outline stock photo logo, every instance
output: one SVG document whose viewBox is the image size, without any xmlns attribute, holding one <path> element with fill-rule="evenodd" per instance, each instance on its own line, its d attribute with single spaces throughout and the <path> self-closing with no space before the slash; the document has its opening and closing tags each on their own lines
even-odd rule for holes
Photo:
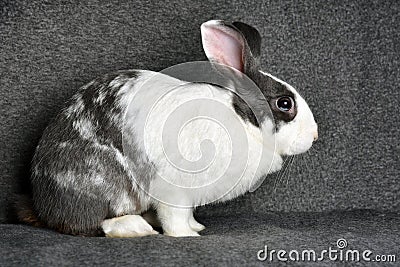
<svg viewBox="0 0 400 267">
<path fill-rule="evenodd" d="M 135 181 L 143 194 L 159 202 L 177 207 L 193 207 L 231 199 L 248 191 L 252 192 L 262 184 L 265 175 L 280 169 L 283 161 L 281 156 L 298 154 L 307 151 L 316 139 L 316 124 L 306 103 L 299 95 L 294 96 L 285 83 L 268 74 L 258 72 L 266 81 L 268 90 L 277 85 L 280 90 L 287 90 L 283 97 L 275 97 L 255 84 L 254 80 L 238 70 L 221 64 L 200 61 L 185 63 L 170 67 L 158 73 L 151 72 L 137 84 L 125 114 L 123 134 L 123 152 L 130 160 L 130 169 L 138 172 L 132 175 L 140 178 Z M 270 105 L 279 111 L 271 110 Z M 146 173 L 141 172 L 141 168 L 145 169 Z M 309 131 L 300 132 L 304 128 Z M 155 162 L 157 166 L 148 162 Z"/>
<path fill-rule="evenodd" d="M 267 261 L 271 262 L 275 261 L 288 262 L 286 261 L 309 262 L 331 261 L 344 262 L 382 262 L 380 263 L 389 262 L 396 262 L 396 254 L 377 254 L 368 249 L 363 250 L 350 248 L 347 240 L 343 238 L 339 238 L 336 242 L 335 246 L 330 246 L 326 249 L 319 250 L 309 249 L 299 250 L 293 249 L 289 251 L 282 249 L 272 249 L 266 245 L 265 245 L 263 249 L 257 252 L 257 259 L 260 261 Z"/>
<path fill-rule="evenodd" d="M 146 160 L 137 153 L 138 149 L 145 151 L 149 161 L 158 163 L 156 168 L 153 164 L 147 169 L 154 180 L 151 187 L 148 179 L 141 179 L 136 181 L 140 189 L 150 197 L 162 203 L 178 207 L 192 207 L 235 197 L 244 191 L 255 190 L 262 182 L 263 174 L 273 171 L 275 161 L 280 160 L 276 156 L 276 138 L 271 134 L 276 126 L 267 100 L 258 86 L 244 74 L 226 66 L 199 61 L 180 64 L 166 69 L 158 73 L 153 73 L 140 84 L 131 99 L 125 117 L 125 125 L 123 133 L 123 144 L 124 154 L 130 158 L 131 169 L 136 170 L 141 166 L 146 165 Z M 266 131 L 259 131 L 256 126 L 241 119 L 235 111 L 231 101 L 233 95 L 244 105 L 253 116 L 256 124 L 264 127 Z"/>
</svg>

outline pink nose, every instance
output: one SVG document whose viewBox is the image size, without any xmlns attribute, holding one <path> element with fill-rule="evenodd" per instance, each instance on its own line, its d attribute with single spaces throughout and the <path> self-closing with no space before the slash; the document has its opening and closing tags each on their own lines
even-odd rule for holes
<svg viewBox="0 0 400 267">
<path fill-rule="evenodd" d="M 313 135 L 314 140 L 315 142 L 318 138 L 318 131 L 315 131 Z"/>
</svg>

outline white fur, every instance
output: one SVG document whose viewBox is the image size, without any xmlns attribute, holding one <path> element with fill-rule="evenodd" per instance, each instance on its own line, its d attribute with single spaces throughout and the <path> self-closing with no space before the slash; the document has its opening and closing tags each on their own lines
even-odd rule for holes
<svg viewBox="0 0 400 267">
<path fill-rule="evenodd" d="M 100 186 L 105 183 L 103 176 L 98 174 L 96 175 L 94 175 L 92 179 L 93 184 L 96 186 Z"/>
<path fill-rule="evenodd" d="M 258 128 L 251 124 L 243 121 L 234 111 L 231 104 L 232 94 L 219 88 L 205 84 L 194 85 L 160 74 L 144 71 L 133 87 L 120 88 L 126 93 L 119 104 L 127 109 L 127 127 L 134 132 L 137 139 L 137 148 L 144 153 L 155 165 L 157 175 L 150 185 L 150 192 L 152 204 L 156 206 L 163 228 L 167 235 L 180 236 L 195 235 L 205 227 L 193 220 L 192 207 L 198 206 L 212 202 L 229 200 L 245 193 L 264 175 L 280 169 L 282 163 L 282 159 L 279 154 L 274 153 L 275 143 L 272 133 L 273 129 L 273 123 L 267 120 Z M 196 161 L 203 158 L 200 149 L 203 140 L 209 140 L 215 147 L 213 157 L 204 161 L 208 164 L 205 169 L 188 172 L 179 167 L 184 166 L 183 161 Z M 165 124 L 174 111 L 186 105 L 190 107 L 173 118 L 172 122 L 182 126 L 179 132 L 167 133 L 167 140 L 162 140 L 163 129 L 169 129 Z M 178 138 L 177 149 L 171 151 L 181 154 L 182 161 L 172 162 L 166 157 L 164 149 L 173 138 Z M 217 105 L 222 110 L 218 116 L 219 121 L 211 120 L 200 116 L 202 111 L 213 110 Z M 236 137 L 241 141 L 234 144 L 239 151 L 243 151 L 242 158 L 230 157 L 232 152 L 232 142 Z M 200 99 L 206 100 L 201 105 L 195 106 L 189 101 L 195 101 Z M 196 119 L 185 124 L 186 115 Z M 231 124 L 240 126 L 226 131 Z M 231 160 L 240 163 L 228 166 Z M 151 80 L 151 86 L 145 86 L 149 79 Z M 207 106 L 208 101 L 212 106 Z"/>
<path fill-rule="evenodd" d="M 143 218 L 142 216 L 138 215 L 126 215 L 124 216 L 118 217 L 110 219 L 104 220 L 102 224 L 102 228 L 107 237 L 121 238 L 122 237 L 136 237 L 149 235 L 158 234 Z"/>
<path fill-rule="evenodd" d="M 79 113 L 83 111 L 84 109 L 84 102 L 81 96 L 79 95 L 77 95 L 75 102 L 75 103 L 68 107 L 66 111 L 67 116 L 70 117 L 71 115 Z"/>
<path fill-rule="evenodd" d="M 91 121 L 85 118 L 82 118 L 78 120 L 73 122 L 73 128 L 79 132 L 83 139 L 91 139 L 95 137 L 95 130 L 94 126 Z"/>
<path fill-rule="evenodd" d="M 279 169 L 282 161 L 280 157 L 274 154 L 274 139 L 264 139 L 262 131 L 258 128 L 249 123 L 243 122 L 233 109 L 231 103 L 232 97 L 231 93 L 206 84 L 194 86 L 161 74 L 157 74 L 160 78 L 154 79 L 154 73 L 144 72 L 135 87 L 130 90 L 134 96 L 126 96 L 133 100 L 127 115 L 128 123 L 138 139 L 138 148 L 143 151 L 156 166 L 158 177 L 151 183 L 150 194 L 159 201 L 183 207 L 191 207 L 201 205 L 219 200 L 228 200 L 246 192 L 262 175 Z M 205 170 L 197 172 L 187 172 L 178 167 L 185 165 L 180 161 L 171 163 L 165 154 L 164 148 L 170 140 L 162 140 L 162 132 L 170 126 L 164 124 L 174 111 L 185 105 L 189 105 L 184 114 L 194 118 L 200 114 L 202 109 L 214 109 L 206 104 L 191 108 L 191 100 L 203 99 L 214 105 L 219 105 L 224 113 L 218 116 L 222 125 L 203 117 L 186 124 L 181 119 L 185 118 L 178 115 L 172 119 L 173 122 L 183 126 L 177 137 L 176 133 L 168 138 L 178 138 L 178 147 L 174 151 L 180 154 L 182 160 L 195 161 L 201 158 L 200 144 L 207 138 L 215 147 L 215 155 Z M 240 131 L 245 134 L 243 142 L 234 144 L 238 150 L 243 151 L 243 159 L 237 159 L 228 157 L 232 152 L 231 142 Z M 242 129 L 232 129 L 227 133 L 223 126 L 228 126 L 235 121 Z M 273 123 L 267 121 L 261 127 L 268 133 L 272 132 Z M 152 77 L 151 86 L 138 90 L 148 77 Z M 227 167 L 231 160 L 238 160 L 245 165 Z M 153 107 L 151 111 L 143 112 L 147 107 Z M 179 89 L 168 92 L 171 88 L 176 88 L 179 85 Z M 137 132 L 139 128 L 145 132 Z"/>
<path fill-rule="evenodd" d="M 134 81 L 126 83 L 120 90 L 121 98 L 119 105 L 125 111 L 125 130 L 134 135 L 136 153 L 142 153 L 153 163 L 157 172 L 150 184 L 149 192 L 151 205 L 156 208 L 163 229 L 166 235 L 177 236 L 195 236 L 205 227 L 194 220 L 193 207 L 217 201 L 229 200 L 245 193 L 251 188 L 264 176 L 281 168 L 283 155 L 291 155 L 304 152 L 310 148 L 317 135 L 317 127 L 310 109 L 304 100 L 292 86 L 267 73 L 262 72 L 285 86 L 294 93 L 297 106 L 297 114 L 293 121 L 279 125 L 279 132 L 274 133 L 274 123 L 267 118 L 259 128 L 243 120 L 237 115 L 232 106 L 232 93 L 207 84 L 192 84 L 158 73 L 142 71 L 139 78 Z M 211 59 L 213 53 L 205 51 Z M 240 154 L 232 154 L 238 150 Z"/>
<path fill-rule="evenodd" d="M 59 145 L 60 148 L 65 148 L 69 146 L 70 146 L 72 145 L 68 142 L 61 142 Z"/>
<path fill-rule="evenodd" d="M 196 230 L 191 227 L 189 222 L 189 218 L 193 217 L 193 209 L 187 208 L 173 207 L 165 204 L 159 203 L 157 207 L 158 217 L 160 219 L 164 233 L 165 235 L 177 237 L 188 236 L 199 236 Z"/>
<path fill-rule="evenodd" d="M 115 202 L 114 209 L 114 213 L 118 215 L 125 214 L 129 212 L 132 213 L 137 213 L 136 206 L 137 203 L 134 203 L 131 198 L 130 198 L 126 192 L 123 192 L 118 198 Z M 140 190 L 137 188 L 135 188 L 135 190 Z"/>
<path fill-rule="evenodd" d="M 94 100 L 94 102 L 100 105 L 102 104 L 106 96 L 107 95 L 103 92 L 99 92 L 99 93 L 98 97 Z"/>
<path fill-rule="evenodd" d="M 190 84 L 159 73 L 142 71 L 139 78 L 133 83 L 129 82 L 121 88 L 119 93 L 123 95 L 119 104 L 126 112 L 126 128 L 134 133 L 136 146 L 140 153 L 147 156 L 155 165 L 157 174 L 151 182 L 149 193 L 151 197 L 144 206 L 153 205 L 157 210 L 165 234 L 173 236 L 197 236 L 204 227 L 193 219 L 193 207 L 216 201 L 229 200 L 245 193 L 265 175 L 280 169 L 282 164 L 282 155 L 291 155 L 306 151 L 311 145 L 318 127 L 308 106 L 293 87 L 269 74 L 264 73 L 284 85 L 295 94 L 298 112 L 294 120 L 281 126 L 277 134 L 273 135 L 274 124 L 267 118 L 259 128 L 242 120 L 234 111 L 231 104 L 232 94 L 219 88 L 205 84 Z M 233 140 L 241 136 L 240 142 L 234 144 L 243 154 L 238 163 L 246 163 L 245 165 L 235 164 L 228 168 L 230 161 L 236 159 L 231 157 Z M 200 150 L 206 139 L 214 145 L 212 158 L 204 159 L 202 153 L 206 154 L 211 151 Z M 219 109 L 217 120 L 203 116 L 204 111 L 212 110 Z M 175 137 L 178 141 L 175 149 L 165 150 Z M 121 212 L 129 202 L 121 199 Z M 190 162 L 189 166 L 198 168 L 187 170 L 185 161 Z M 169 129 L 171 122 L 180 130 Z M 240 127 L 235 130 L 229 129 L 232 124 Z M 204 100 L 200 105 L 195 104 L 199 99 Z M 166 139 L 162 139 L 164 130 L 166 132 Z M 124 160 L 123 156 L 119 155 L 120 162 Z M 173 113 L 186 106 L 183 111 Z M 178 154 L 170 156 L 170 152 Z M 204 169 L 203 162 L 207 163 Z"/>
<path fill-rule="evenodd" d="M 193 215 L 193 212 L 191 212 L 189 216 L 190 216 L 189 219 L 189 225 L 194 231 L 199 232 L 205 229 L 205 226 L 196 221 Z"/>
</svg>

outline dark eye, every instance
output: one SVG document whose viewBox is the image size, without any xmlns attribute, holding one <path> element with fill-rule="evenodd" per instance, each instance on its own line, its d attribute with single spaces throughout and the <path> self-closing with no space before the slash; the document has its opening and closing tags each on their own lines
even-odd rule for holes
<svg viewBox="0 0 400 267">
<path fill-rule="evenodd" d="M 291 110 L 294 104 L 294 102 L 292 98 L 288 96 L 284 96 L 279 98 L 276 100 L 276 105 L 278 109 L 284 112 L 287 112 Z"/>
</svg>

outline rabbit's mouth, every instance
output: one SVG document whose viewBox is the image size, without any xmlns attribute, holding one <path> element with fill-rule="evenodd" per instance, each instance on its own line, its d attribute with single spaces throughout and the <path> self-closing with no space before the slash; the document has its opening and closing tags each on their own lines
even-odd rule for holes
<svg viewBox="0 0 400 267">
<path fill-rule="evenodd" d="M 301 138 L 295 139 L 289 147 L 288 151 L 287 151 L 286 155 L 295 155 L 307 152 L 312 146 L 314 141 L 319 137 L 316 136 L 318 135 L 313 133 L 306 136 L 304 136 Z"/>
</svg>

